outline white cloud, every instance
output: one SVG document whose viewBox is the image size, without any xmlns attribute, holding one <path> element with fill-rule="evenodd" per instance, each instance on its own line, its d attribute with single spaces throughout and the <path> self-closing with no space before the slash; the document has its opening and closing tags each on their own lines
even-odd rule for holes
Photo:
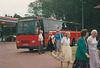
<svg viewBox="0 0 100 68">
<path fill-rule="evenodd" d="M 16 13 L 22 16 L 24 16 L 27 12 L 28 6 L 30 3 L 31 2 L 36 1 L 34 0 L 0 0 L 0 16 L 4 16 L 5 14 L 14 15 Z"/>
</svg>

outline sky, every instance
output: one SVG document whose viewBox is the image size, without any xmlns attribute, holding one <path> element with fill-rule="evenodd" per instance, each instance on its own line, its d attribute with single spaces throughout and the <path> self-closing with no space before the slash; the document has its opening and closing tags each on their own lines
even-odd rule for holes
<svg viewBox="0 0 100 68">
<path fill-rule="evenodd" d="M 28 4 L 29 6 L 30 2 L 34 2 L 36 0 L 0 0 L 0 16 L 5 16 L 5 14 L 11 15 L 12 16 L 16 13 L 22 16 L 26 16 L 24 15 L 28 13 L 27 9 L 28 11 Z"/>
</svg>

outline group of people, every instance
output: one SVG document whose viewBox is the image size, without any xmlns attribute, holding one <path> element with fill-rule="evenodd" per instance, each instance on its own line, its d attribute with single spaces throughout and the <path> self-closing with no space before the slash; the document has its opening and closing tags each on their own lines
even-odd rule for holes
<svg viewBox="0 0 100 68">
<path fill-rule="evenodd" d="M 77 43 L 77 47 L 75 56 L 75 60 L 72 66 L 72 63 L 71 65 L 72 59 L 72 50 L 70 46 L 70 32 L 66 32 L 64 37 L 63 38 L 63 34 L 59 32 L 61 31 L 57 29 L 56 32 L 55 36 L 51 33 L 49 37 L 49 41 L 51 53 L 53 50 L 53 46 L 55 42 L 56 46 L 55 49 L 56 53 L 54 52 L 56 58 L 60 60 L 61 62 L 61 67 L 63 67 L 63 62 L 66 62 L 67 64 L 67 68 L 100 68 L 100 60 L 99 55 L 97 51 L 97 47 L 100 51 L 100 39 L 97 43 L 96 36 L 97 38 L 97 30 L 92 30 L 91 32 L 91 36 L 88 37 L 88 30 L 86 29 L 82 29 L 81 32 L 81 36 L 78 40 Z M 41 33 L 43 33 L 43 32 L 42 30 L 39 36 L 39 44 L 40 42 L 39 50 L 39 54 L 41 54 L 40 52 L 44 53 L 43 52 L 42 47 L 41 45 L 43 44 L 43 36 L 42 38 Z"/>
<path fill-rule="evenodd" d="M 63 38 L 63 34 L 59 32 L 61 31 L 57 29 L 56 32 L 56 33 L 54 37 L 54 41 L 56 44 L 56 53 L 55 57 L 59 60 L 61 61 L 61 67 L 63 67 L 63 62 L 67 63 L 67 67 L 73 68 L 72 67 L 71 63 L 72 61 L 72 50 L 70 46 L 70 32 L 66 32 L 64 37 Z"/>
<path fill-rule="evenodd" d="M 73 66 L 73 68 L 100 68 L 100 60 L 99 55 L 96 49 L 97 47 L 97 43 L 100 48 L 100 43 L 99 45 L 96 39 L 97 35 L 97 30 L 92 30 L 91 32 L 91 36 L 88 37 L 88 30 L 87 29 L 83 29 L 81 32 L 81 36 L 78 41 L 77 44 L 77 48 L 76 52 L 75 59 Z"/>
</svg>

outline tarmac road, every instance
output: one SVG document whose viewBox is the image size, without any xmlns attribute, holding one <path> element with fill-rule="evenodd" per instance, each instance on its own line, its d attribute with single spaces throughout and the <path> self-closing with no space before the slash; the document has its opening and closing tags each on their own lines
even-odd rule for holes
<svg viewBox="0 0 100 68">
<path fill-rule="evenodd" d="M 60 65 L 60 61 L 56 60 L 54 57 L 53 58 L 50 52 L 46 52 L 45 54 L 39 55 L 38 55 L 37 51 L 31 52 L 30 53 L 28 49 L 17 49 L 16 47 L 16 43 L 14 42 L 0 42 L 0 68 L 61 68 Z M 66 68 L 66 65 L 68 65 L 64 63 L 64 68 Z"/>
</svg>

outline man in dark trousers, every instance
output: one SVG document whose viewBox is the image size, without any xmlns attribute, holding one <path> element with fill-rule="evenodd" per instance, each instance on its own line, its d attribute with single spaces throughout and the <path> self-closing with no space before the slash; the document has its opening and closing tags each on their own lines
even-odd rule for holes
<svg viewBox="0 0 100 68">
<path fill-rule="evenodd" d="M 42 55 L 44 53 L 43 50 L 43 35 L 42 37 L 43 31 L 41 29 L 39 36 L 39 48 L 38 51 L 40 56 L 42 52 Z"/>
</svg>

